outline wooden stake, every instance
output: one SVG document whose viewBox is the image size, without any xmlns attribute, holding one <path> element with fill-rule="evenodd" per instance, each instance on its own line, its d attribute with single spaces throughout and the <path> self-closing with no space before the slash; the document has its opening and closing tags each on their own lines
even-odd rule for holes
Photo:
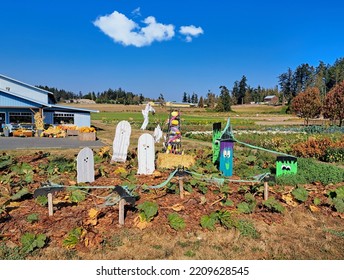
<svg viewBox="0 0 344 280">
<path fill-rule="evenodd" d="M 124 212 L 125 200 L 123 199 L 121 199 L 119 203 L 119 225 L 124 225 L 124 214 L 125 214 Z"/>
<path fill-rule="evenodd" d="M 268 198 L 268 182 L 264 182 L 264 200 L 267 200 Z"/>
<path fill-rule="evenodd" d="M 179 177 L 179 184 L 180 198 L 183 199 L 184 199 L 184 193 L 183 182 L 183 178 Z"/>
<path fill-rule="evenodd" d="M 53 198 L 52 193 L 48 193 L 47 198 L 48 196 L 48 210 L 49 216 L 53 216 Z"/>
</svg>

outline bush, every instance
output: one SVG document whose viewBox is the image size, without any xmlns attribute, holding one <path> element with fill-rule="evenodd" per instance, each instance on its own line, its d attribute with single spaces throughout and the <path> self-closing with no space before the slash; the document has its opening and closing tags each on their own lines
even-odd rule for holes
<svg viewBox="0 0 344 280">
<path fill-rule="evenodd" d="M 335 148 L 329 147 L 331 148 L 327 148 L 323 157 L 322 160 L 326 162 L 343 162 L 344 160 L 344 147 L 337 147 L 339 148 L 333 147 Z"/>
</svg>

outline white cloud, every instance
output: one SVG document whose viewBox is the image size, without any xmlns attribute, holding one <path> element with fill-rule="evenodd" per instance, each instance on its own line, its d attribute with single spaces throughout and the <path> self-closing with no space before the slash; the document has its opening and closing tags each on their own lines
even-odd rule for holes
<svg viewBox="0 0 344 280">
<path fill-rule="evenodd" d="M 139 7 L 135 9 L 131 12 L 134 16 L 141 16 L 141 14 L 140 7 Z"/>
<path fill-rule="evenodd" d="M 174 27 L 171 23 L 167 25 L 156 22 L 156 19 L 152 16 L 146 18 L 143 22 L 147 26 L 141 27 L 135 22 L 124 15 L 116 11 L 115 10 L 112 14 L 99 17 L 92 23 L 108 36 L 114 40 L 115 42 L 120 43 L 126 46 L 132 45 L 137 47 L 141 47 L 151 45 L 155 41 L 160 41 L 169 40 L 174 37 L 175 34 Z"/>
<path fill-rule="evenodd" d="M 186 40 L 187 42 L 191 42 L 193 38 L 193 37 L 197 37 L 205 32 L 203 30 L 201 27 L 196 27 L 193 25 L 189 25 L 191 26 L 181 26 L 179 32 L 184 35 L 186 36 Z"/>
</svg>

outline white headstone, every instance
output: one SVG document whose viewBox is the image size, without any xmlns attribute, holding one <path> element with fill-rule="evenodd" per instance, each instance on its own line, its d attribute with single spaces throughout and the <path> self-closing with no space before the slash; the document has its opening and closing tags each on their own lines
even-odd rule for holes
<svg viewBox="0 0 344 280">
<path fill-rule="evenodd" d="M 85 147 L 78 153 L 77 160 L 77 183 L 86 182 L 94 182 L 95 178 L 94 177 L 94 161 L 93 152 L 90 148 L 86 147 Z"/>
<path fill-rule="evenodd" d="M 111 161 L 116 162 L 125 162 L 127 158 L 127 154 L 129 145 L 130 143 L 131 127 L 129 122 L 127 121 L 120 121 L 117 126 L 113 143 L 113 155 Z"/>
<path fill-rule="evenodd" d="M 147 133 L 140 135 L 138 142 L 138 174 L 142 174 L 147 175 L 152 174 L 155 170 L 155 154 L 154 139 L 152 135 Z"/>
</svg>

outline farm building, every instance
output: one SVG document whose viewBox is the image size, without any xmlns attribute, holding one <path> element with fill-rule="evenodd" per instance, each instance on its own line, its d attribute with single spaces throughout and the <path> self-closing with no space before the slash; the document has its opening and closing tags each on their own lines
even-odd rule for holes
<svg viewBox="0 0 344 280">
<path fill-rule="evenodd" d="M 56 104 L 53 93 L 2 75 L 0 75 L 0 128 L 7 124 L 14 126 L 21 124 L 34 124 L 34 113 L 39 111 L 43 114 L 45 124 L 49 124 L 53 125 L 58 124 L 73 124 L 79 126 L 90 126 L 91 122 L 90 112 L 100 112 L 98 111 L 80 108 L 75 108 L 67 106 L 63 106 Z"/>
<path fill-rule="evenodd" d="M 274 105 L 278 103 L 279 99 L 276 95 L 271 95 L 264 97 L 264 103 L 272 105 Z"/>
</svg>

